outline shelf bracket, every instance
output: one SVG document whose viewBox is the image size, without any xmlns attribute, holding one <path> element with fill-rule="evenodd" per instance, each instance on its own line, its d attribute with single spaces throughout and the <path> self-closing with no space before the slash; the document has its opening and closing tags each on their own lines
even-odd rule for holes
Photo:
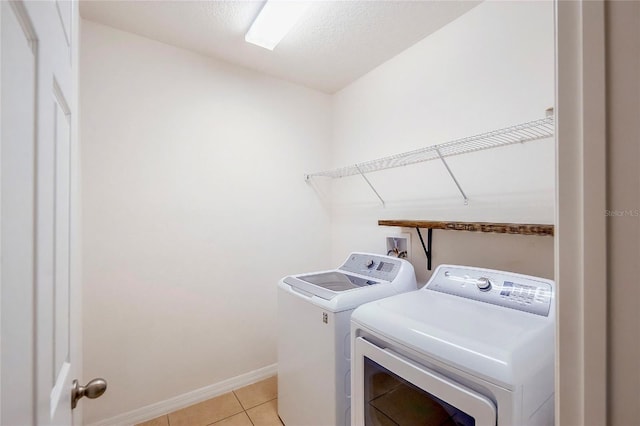
<svg viewBox="0 0 640 426">
<path fill-rule="evenodd" d="M 438 156 L 444 165 L 447 171 L 453 180 L 459 191 L 463 197 L 464 199 L 464 204 L 468 206 L 468 198 L 463 190 L 460 185 L 455 176 L 449 167 L 446 161 L 442 155 L 439 149 L 435 150 Z"/>
<path fill-rule="evenodd" d="M 423 248 L 427 259 L 427 270 L 431 271 L 432 267 L 432 234 L 433 230 L 432 228 L 428 228 L 427 238 L 427 242 L 426 246 L 419 227 L 415 227 L 416 230 L 420 239 Z"/>
<path fill-rule="evenodd" d="M 358 165 L 354 165 L 359 173 L 372 190 L 378 198 L 382 204 L 383 207 L 385 207 L 385 202 L 365 175 L 359 167 Z"/>
</svg>

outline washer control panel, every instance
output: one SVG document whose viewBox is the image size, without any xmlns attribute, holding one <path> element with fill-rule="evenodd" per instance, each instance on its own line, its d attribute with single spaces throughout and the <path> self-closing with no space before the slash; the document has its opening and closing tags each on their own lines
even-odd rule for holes
<svg viewBox="0 0 640 426">
<path fill-rule="evenodd" d="M 478 268 L 444 265 L 440 265 L 425 288 L 462 297 L 544 316 L 549 316 L 554 295 L 553 282 L 549 280 L 512 273 Z"/>
<path fill-rule="evenodd" d="M 352 253 L 342 266 L 339 269 L 375 278 L 380 280 L 393 281 L 399 273 L 402 263 L 400 259 L 384 256 L 361 253 Z"/>
</svg>

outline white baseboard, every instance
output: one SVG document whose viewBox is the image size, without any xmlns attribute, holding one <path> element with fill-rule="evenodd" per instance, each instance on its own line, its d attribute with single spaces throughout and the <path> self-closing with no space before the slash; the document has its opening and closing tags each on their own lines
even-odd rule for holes
<svg viewBox="0 0 640 426">
<path fill-rule="evenodd" d="M 106 419 L 95 422 L 86 426 L 112 426 L 119 425 L 128 426 L 137 424 L 209 399 L 275 375 L 277 372 L 277 364 L 273 364 L 268 366 L 192 391 L 172 398 L 137 409 Z"/>
</svg>

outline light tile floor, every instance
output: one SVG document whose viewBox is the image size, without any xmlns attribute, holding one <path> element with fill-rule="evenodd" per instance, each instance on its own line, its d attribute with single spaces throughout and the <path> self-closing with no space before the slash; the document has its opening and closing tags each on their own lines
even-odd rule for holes
<svg viewBox="0 0 640 426">
<path fill-rule="evenodd" d="M 185 408 L 137 425 L 136 426 L 264 426 L 283 426 L 277 414 L 277 377 L 274 376 L 264 380 Z"/>
</svg>

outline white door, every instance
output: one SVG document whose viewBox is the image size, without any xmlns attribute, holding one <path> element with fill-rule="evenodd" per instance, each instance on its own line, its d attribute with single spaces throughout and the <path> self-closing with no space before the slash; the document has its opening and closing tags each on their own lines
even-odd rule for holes
<svg viewBox="0 0 640 426">
<path fill-rule="evenodd" d="M 1 2 L 1 145 L 0 154 L 1 188 L 0 192 L 1 214 L 1 325 L 0 424 L 5 425 L 72 425 L 73 421 L 71 405 L 72 381 L 79 373 L 79 287 L 78 150 L 76 138 L 77 58 L 77 38 L 78 10 L 75 1 L 33 1 Z"/>
<path fill-rule="evenodd" d="M 354 345 L 352 376 L 352 425 L 367 426 L 391 424 L 435 426 L 447 424 L 483 426 L 496 426 L 496 407 L 488 398 L 450 379 L 428 369 L 388 349 L 381 348 L 358 336 Z"/>
</svg>

